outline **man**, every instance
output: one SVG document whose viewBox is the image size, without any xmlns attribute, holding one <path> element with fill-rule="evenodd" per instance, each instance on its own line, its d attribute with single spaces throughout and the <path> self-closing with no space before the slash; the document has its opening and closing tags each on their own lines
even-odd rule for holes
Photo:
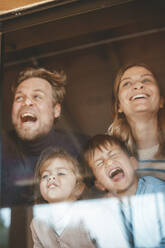
<svg viewBox="0 0 165 248">
<path fill-rule="evenodd" d="M 59 118 L 61 111 L 61 107 L 66 91 L 66 76 L 64 73 L 52 72 L 42 68 L 37 69 L 31 68 L 20 73 L 15 85 L 13 85 L 12 90 L 14 95 L 12 107 L 12 122 L 15 130 L 13 130 L 3 137 L 2 186 L 2 205 L 7 206 L 32 203 L 33 197 L 33 180 L 35 165 L 38 158 L 42 150 L 49 146 L 53 146 L 65 149 L 66 151 L 79 158 L 81 147 L 85 140 L 83 137 L 55 129 L 55 121 Z"/>
</svg>

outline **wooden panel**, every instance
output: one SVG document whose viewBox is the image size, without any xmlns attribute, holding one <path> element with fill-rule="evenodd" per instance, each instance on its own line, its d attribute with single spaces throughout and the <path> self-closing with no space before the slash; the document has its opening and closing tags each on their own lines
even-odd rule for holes
<svg viewBox="0 0 165 248">
<path fill-rule="evenodd" d="M 7 11 L 17 8 L 25 7 L 29 5 L 39 4 L 52 1 L 54 0 L 41 0 L 43 1 L 39 0 L 6 0 L 8 1 L 4 0 L 1 0 L 0 3 L 0 11 Z"/>
</svg>

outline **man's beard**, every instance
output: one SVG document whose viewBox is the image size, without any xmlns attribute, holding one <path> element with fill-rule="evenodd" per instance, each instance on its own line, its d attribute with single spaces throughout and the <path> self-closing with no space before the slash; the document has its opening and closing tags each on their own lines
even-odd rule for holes
<svg viewBox="0 0 165 248">
<path fill-rule="evenodd" d="M 40 129 L 42 128 L 32 129 L 28 127 L 26 129 L 26 127 L 22 129 L 19 127 L 15 125 L 15 127 L 14 125 L 17 134 L 19 138 L 25 141 L 31 141 L 36 140 L 47 135 L 50 131 L 53 125 L 53 123 L 52 123 L 47 124 L 49 123 L 45 124 L 44 128 Z"/>
</svg>

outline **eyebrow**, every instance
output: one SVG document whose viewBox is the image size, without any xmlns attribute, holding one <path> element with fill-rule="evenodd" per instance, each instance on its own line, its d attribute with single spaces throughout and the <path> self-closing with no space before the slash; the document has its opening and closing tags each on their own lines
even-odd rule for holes
<svg viewBox="0 0 165 248">
<path fill-rule="evenodd" d="M 68 168 L 60 167 L 53 170 L 58 170 L 56 171 L 61 170 L 72 171 L 72 169 Z M 43 171 L 42 169 L 40 173 L 42 174 L 44 172 L 50 172 L 50 170 L 48 169 L 44 169 Z"/>
<path fill-rule="evenodd" d="M 141 77 L 150 76 L 154 77 L 153 76 L 151 73 L 145 73 L 147 74 L 142 74 Z M 122 79 L 119 81 L 121 82 L 125 80 L 131 79 L 131 77 L 127 77 Z"/>
<path fill-rule="evenodd" d="M 43 94 L 45 94 L 45 92 L 43 90 L 39 89 L 34 89 L 33 92 L 39 92 Z M 19 90 L 15 92 L 15 96 L 17 94 L 23 93 L 23 91 L 21 90 Z"/>
<path fill-rule="evenodd" d="M 107 155 L 112 155 L 110 154 L 114 151 L 110 150 L 107 150 L 107 154 L 106 152 Z M 93 161 L 96 162 L 103 160 L 103 158 L 99 158 L 95 160 Z"/>
</svg>

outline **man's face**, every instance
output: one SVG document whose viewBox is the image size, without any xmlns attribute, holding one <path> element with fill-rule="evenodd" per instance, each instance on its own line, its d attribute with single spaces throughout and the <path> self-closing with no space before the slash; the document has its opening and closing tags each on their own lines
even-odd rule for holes
<svg viewBox="0 0 165 248">
<path fill-rule="evenodd" d="M 129 191 L 135 191 L 134 194 L 136 191 L 137 183 L 137 179 L 136 175 L 135 170 L 137 166 L 137 162 L 135 158 L 133 157 L 128 157 L 128 155 L 122 151 L 122 150 L 119 146 L 115 145 L 111 145 L 109 144 L 107 148 L 103 147 L 100 151 L 99 149 L 95 150 L 94 155 L 92 159 L 89 163 L 91 168 L 92 168 L 94 174 L 99 183 L 104 186 L 104 188 L 110 192 L 118 195 L 123 194 L 127 195 Z"/>
<path fill-rule="evenodd" d="M 52 88 L 50 84 L 45 80 L 41 78 L 29 78 L 18 85 L 16 90 L 12 107 L 12 122 L 19 137 L 25 140 L 33 140 L 42 136 L 46 135 L 51 129 L 54 122 L 54 118 L 59 117 L 61 108 L 59 104 L 53 105 L 53 101 Z"/>
</svg>

